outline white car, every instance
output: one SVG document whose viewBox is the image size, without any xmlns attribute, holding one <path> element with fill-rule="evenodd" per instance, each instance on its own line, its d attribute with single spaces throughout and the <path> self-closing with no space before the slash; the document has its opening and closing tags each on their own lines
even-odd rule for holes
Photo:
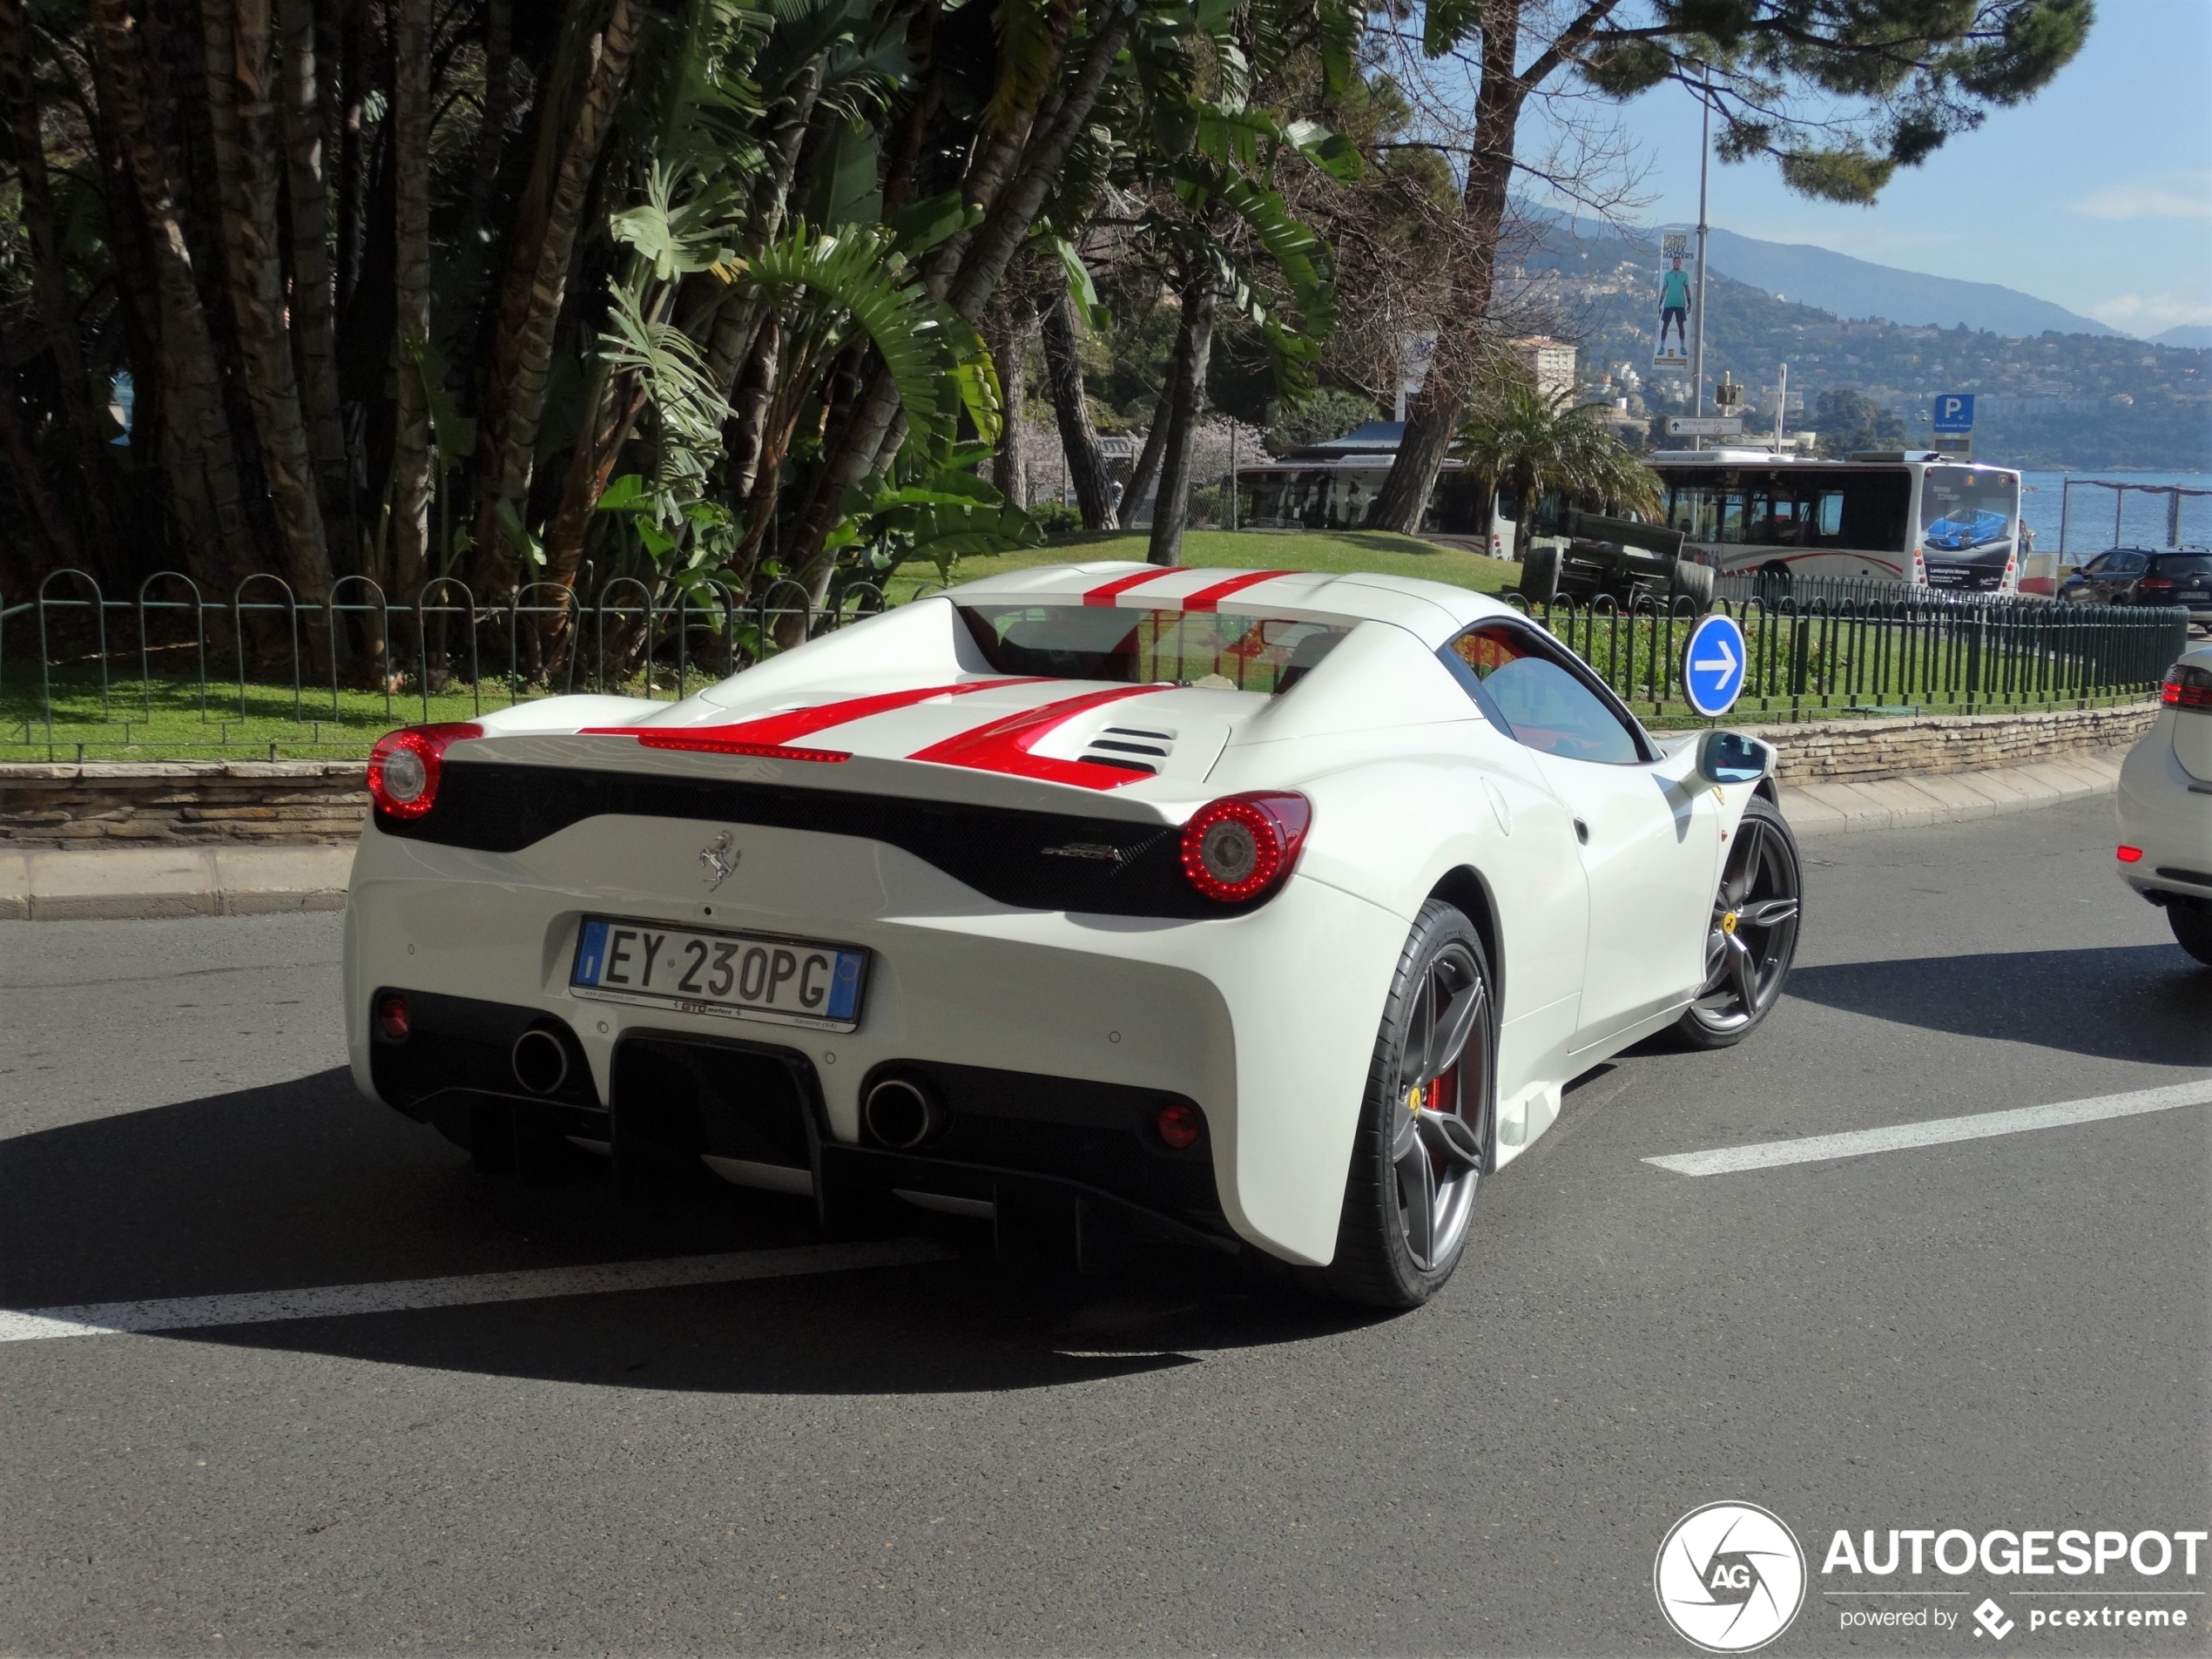
<svg viewBox="0 0 2212 1659">
<path fill-rule="evenodd" d="M 2118 869 L 2124 880 L 2151 902 L 2163 908 L 2178 944 L 2198 961 L 2212 966 L 2212 645 L 2188 652 L 2169 670 L 2161 689 L 2162 708 L 2123 762 L 2118 792 Z"/>
<path fill-rule="evenodd" d="M 1798 932 L 1799 865 L 1763 744 L 1720 731 L 1656 742 L 1590 671 L 1511 608 L 1457 588 L 1415 579 L 1089 563 L 1031 570 L 922 598 L 804 645 L 676 704 L 574 695 L 386 738 L 369 769 L 375 806 L 354 866 L 345 949 L 347 1018 L 359 1086 L 501 1163 L 563 1136 L 609 1150 L 623 1181 L 705 1166 L 740 1184 L 814 1196 L 831 1220 L 899 1200 L 995 1220 L 1001 1249 L 1106 1258 L 1133 1238 L 1250 1247 L 1317 1269 L 1347 1298 L 1410 1306 L 1443 1284 L 1464 1248 L 1478 1178 L 1508 1163 L 1553 1123 L 1573 1077 L 1656 1031 L 1708 1048 L 1737 1042 L 1778 1000 Z"/>
</svg>

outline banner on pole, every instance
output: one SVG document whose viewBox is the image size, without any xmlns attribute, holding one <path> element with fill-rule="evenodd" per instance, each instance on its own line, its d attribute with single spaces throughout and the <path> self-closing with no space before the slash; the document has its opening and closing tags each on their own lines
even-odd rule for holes
<svg viewBox="0 0 2212 1659">
<path fill-rule="evenodd" d="M 1689 257 L 1689 235 L 1682 232 L 1663 234 L 1660 277 L 1658 338 L 1652 362 L 1654 368 L 1689 368 L 1690 365 L 1689 345 L 1693 301 L 1691 274 L 1684 266 Z"/>
</svg>

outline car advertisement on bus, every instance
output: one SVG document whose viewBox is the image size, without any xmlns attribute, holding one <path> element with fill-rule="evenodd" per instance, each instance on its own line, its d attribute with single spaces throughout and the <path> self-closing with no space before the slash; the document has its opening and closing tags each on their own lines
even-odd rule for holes
<svg viewBox="0 0 2212 1659">
<path fill-rule="evenodd" d="M 1929 467 L 1922 480 L 1920 510 L 1921 543 L 1929 586 L 1962 590 L 1992 590 L 2000 587 L 2014 553 L 2019 510 L 2019 481 L 2013 474 L 1962 467 Z"/>
</svg>

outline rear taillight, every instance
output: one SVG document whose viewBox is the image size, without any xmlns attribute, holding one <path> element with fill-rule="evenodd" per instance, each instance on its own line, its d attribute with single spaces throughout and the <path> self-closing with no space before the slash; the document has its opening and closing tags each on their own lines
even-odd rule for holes
<svg viewBox="0 0 2212 1659">
<path fill-rule="evenodd" d="M 2142 590 L 2165 592 L 2175 590 L 2177 585 L 2174 580 L 2161 577 L 2151 576 L 2141 579 L 2139 585 Z"/>
<path fill-rule="evenodd" d="M 409 727 L 388 734 L 375 745 L 368 765 L 368 787 L 378 812 L 401 820 L 418 819 L 431 810 L 437 792 L 444 750 L 453 742 L 482 737 L 482 727 L 472 723 L 450 723 Z"/>
<path fill-rule="evenodd" d="M 375 1021 L 378 1035 L 389 1042 L 404 1042 L 411 1034 L 411 1014 L 406 996 L 393 992 L 378 1000 L 375 1009 Z"/>
<path fill-rule="evenodd" d="M 1187 1103 L 1177 1102 L 1162 1108 L 1157 1115 L 1156 1129 L 1162 1141 L 1170 1149 L 1183 1150 L 1195 1145 L 1203 1134 L 1204 1119 L 1197 1109 Z"/>
<path fill-rule="evenodd" d="M 2176 663 L 2167 673 L 2161 689 L 2161 700 L 2167 706 L 2212 711 L 2212 669 Z"/>
<path fill-rule="evenodd" d="M 1302 795 L 1291 792 L 1260 792 L 1228 797 L 1211 803 L 1191 817 L 1182 833 L 1180 858 L 1186 879 L 1201 894 L 1225 904 L 1261 897 L 1280 883 L 1293 866 L 1311 822 L 1311 806 Z"/>
<path fill-rule="evenodd" d="M 2143 855 L 2141 848 L 2123 844 L 2116 846 L 2116 858 L 2122 863 L 2132 864 L 2140 861 Z"/>
</svg>

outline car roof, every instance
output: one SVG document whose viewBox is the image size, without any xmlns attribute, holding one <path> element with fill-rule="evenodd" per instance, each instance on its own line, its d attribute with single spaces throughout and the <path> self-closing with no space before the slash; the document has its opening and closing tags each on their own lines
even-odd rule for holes
<svg viewBox="0 0 2212 1659">
<path fill-rule="evenodd" d="M 961 604 L 1006 603 L 1077 604 L 1138 610 L 1190 610 L 1348 624 L 1373 620 L 1409 629 L 1433 649 L 1475 622 L 1516 612 L 1498 600 L 1450 583 L 1392 575 L 1221 568 L 1160 567 L 1129 561 L 1093 561 L 1028 568 L 955 586 L 941 595 Z"/>
</svg>

